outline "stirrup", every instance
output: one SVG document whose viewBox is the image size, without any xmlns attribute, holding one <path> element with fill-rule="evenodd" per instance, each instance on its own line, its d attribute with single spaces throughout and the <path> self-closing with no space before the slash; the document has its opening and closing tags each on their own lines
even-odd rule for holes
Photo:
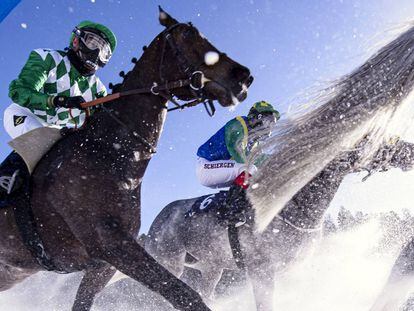
<svg viewBox="0 0 414 311">
<path fill-rule="evenodd" d="M 238 221 L 233 225 L 237 228 L 244 225 L 245 223 L 246 225 L 247 220 L 246 215 L 244 213 L 239 215 L 238 220 Z M 244 216 L 241 216 L 242 215 Z"/>
<path fill-rule="evenodd" d="M 6 190 L 7 194 L 9 194 L 11 193 L 16 179 L 19 173 L 19 170 L 16 170 L 13 174 L 12 176 L 1 176 L 0 179 L 0 187 L 1 187 Z"/>
</svg>

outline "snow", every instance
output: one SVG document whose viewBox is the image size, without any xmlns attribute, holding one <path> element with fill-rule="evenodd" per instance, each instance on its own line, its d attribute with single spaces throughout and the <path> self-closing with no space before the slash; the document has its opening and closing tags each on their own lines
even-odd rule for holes
<svg viewBox="0 0 414 311">
<path fill-rule="evenodd" d="M 398 251 L 398 245 L 394 245 L 386 252 L 379 252 L 377 246 L 380 240 L 382 232 L 377 218 L 352 230 L 330 235 L 314 243 L 312 251 L 305 260 L 299 262 L 287 271 L 276 278 L 274 297 L 274 310 L 293 311 L 303 310 L 312 311 L 367 311 L 384 284 Z M 73 299 L 82 274 L 60 275 L 49 273 L 39 273 L 0 296 L 0 306 L 13 306 L 14 311 L 68 310 Z M 110 285 L 97 298 L 93 310 L 102 311 L 117 310 L 121 311 L 132 310 L 148 311 L 152 310 L 167 311 L 173 311 L 163 300 L 130 279 L 123 279 Z M 219 298 L 213 305 L 212 311 L 256 311 L 250 285 L 242 288 L 232 289 L 232 295 Z"/>
<path fill-rule="evenodd" d="M 379 254 L 373 249 L 379 240 L 380 234 L 378 222 L 373 221 L 355 230 L 327 237 L 319 242 L 315 243 L 313 251 L 305 261 L 300 262 L 278 277 L 274 294 L 274 310 L 293 311 L 303 310 L 310 311 L 367 311 L 380 291 L 387 277 L 396 255 L 395 248 L 393 253 L 385 254 Z M 232 310 L 237 311 L 252 311 L 256 310 L 252 300 L 251 288 L 247 288 L 238 292 L 238 294 L 218 302 L 213 310 L 218 311 Z"/>
<path fill-rule="evenodd" d="M 313 252 L 304 260 L 291 267 L 286 273 L 277 278 L 276 285 L 274 310 L 293 311 L 303 310 L 310 311 L 367 311 L 384 283 L 395 259 L 399 245 L 392 245 L 389 252 L 379 252 L 375 248 L 382 234 L 377 221 L 372 221 L 354 230 L 330 235 L 315 243 Z M 385 173 L 375 175 L 364 182 L 360 181 L 365 174 L 355 174 L 347 176 L 330 206 L 334 214 L 343 206 L 352 211 L 376 212 L 394 210 L 401 212 L 405 209 L 414 210 L 412 186 L 414 182 L 414 172 L 404 173 L 398 170 L 392 170 Z M 49 273 L 39 273 L 0 295 L 0 310 L 32 311 L 41 310 L 69 310 L 82 274 L 60 275 Z M 145 311 L 153 310 L 168 311 L 172 310 L 158 297 L 129 279 L 126 279 L 107 287 L 97 299 L 93 309 L 101 311 L 112 310 L 136 310 Z M 250 285 L 225 298 L 220 298 L 214 305 L 213 311 L 233 310 L 238 311 L 256 311 Z M 267 58 L 268 62 L 256 64 L 256 71 L 273 71 L 272 62 L 279 64 L 280 60 Z M 205 56 L 205 63 L 211 67 L 219 61 L 219 55 L 215 52 L 207 52 Z M 350 33 L 355 40 L 365 35 L 357 27 Z M 284 51 L 282 47 L 270 49 L 274 54 L 283 55 Z M 263 10 L 255 9 L 246 9 L 246 14 L 251 15 L 256 12 L 262 14 Z M 314 35 L 320 42 L 325 33 L 317 31 Z M 171 145 L 166 149 L 173 151 L 179 150 L 179 146 Z M 258 26 L 259 22 L 249 19 L 247 23 Z M 324 45 L 326 51 L 336 50 L 330 45 Z M 325 60 L 322 56 L 313 51 L 316 59 Z M 221 5 L 212 5 L 213 10 L 222 9 Z M 28 29 L 28 23 L 20 23 L 21 28 Z M 129 180 L 126 185 L 134 186 L 135 180 Z M 68 7 L 68 13 L 74 13 L 74 7 Z M 121 148 L 121 144 L 113 144 L 116 150 Z M 299 65 L 292 70 L 301 71 Z M 140 156 L 138 152 L 134 159 L 139 160 Z M 255 1 L 249 0 L 250 5 L 255 5 Z M 165 13 L 161 13 L 161 18 L 166 19 Z M 316 72 L 321 69 L 310 66 Z M 291 84 L 292 79 L 288 77 L 286 81 Z M 281 94 L 281 88 L 273 93 Z M 91 4 L 96 4 L 96 0 L 90 0 Z M 233 98 L 234 103 L 238 104 L 237 98 Z M 201 17 L 202 13 L 196 13 L 197 17 Z M 133 16 L 129 16 L 127 20 L 133 20 Z M 128 53 L 136 53 L 133 48 Z M 203 19 L 208 14 L 203 13 Z M 238 32 L 245 31 L 239 28 Z M 263 50 L 257 47 L 258 52 Z"/>
<path fill-rule="evenodd" d="M 217 52 L 213 51 L 210 51 L 206 53 L 204 57 L 204 62 L 205 60 L 206 65 L 211 66 L 215 64 L 219 61 L 219 54 Z"/>
</svg>

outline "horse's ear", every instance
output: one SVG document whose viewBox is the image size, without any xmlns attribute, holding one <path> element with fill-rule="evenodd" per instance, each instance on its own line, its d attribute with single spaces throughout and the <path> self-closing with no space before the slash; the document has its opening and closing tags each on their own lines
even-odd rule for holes
<svg viewBox="0 0 414 311">
<path fill-rule="evenodd" d="M 160 24 L 168 28 L 178 23 L 179 22 L 172 17 L 159 6 L 159 20 Z"/>
</svg>

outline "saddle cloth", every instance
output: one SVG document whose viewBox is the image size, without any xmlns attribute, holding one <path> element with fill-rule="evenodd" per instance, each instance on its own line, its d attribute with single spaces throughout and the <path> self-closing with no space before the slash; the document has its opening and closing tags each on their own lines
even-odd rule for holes
<svg viewBox="0 0 414 311">
<path fill-rule="evenodd" d="M 186 218 L 195 216 L 200 214 L 207 213 L 219 213 L 226 201 L 228 191 L 220 191 L 220 192 L 213 194 L 203 196 L 197 199 L 194 203 L 190 209 L 185 215 Z"/>
</svg>

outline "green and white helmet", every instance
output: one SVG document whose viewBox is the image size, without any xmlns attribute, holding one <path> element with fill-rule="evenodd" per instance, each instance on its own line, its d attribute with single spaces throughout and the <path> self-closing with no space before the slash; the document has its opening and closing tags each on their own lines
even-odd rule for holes
<svg viewBox="0 0 414 311">
<path fill-rule="evenodd" d="M 71 49 L 73 46 L 73 38 L 76 37 L 79 39 L 79 49 L 77 52 L 78 56 L 84 64 L 92 70 L 96 70 L 98 67 L 102 67 L 107 64 L 115 49 L 117 44 L 116 36 L 111 30 L 104 25 L 89 21 L 83 21 L 74 28 L 71 36 L 70 45 Z"/>
</svg>

